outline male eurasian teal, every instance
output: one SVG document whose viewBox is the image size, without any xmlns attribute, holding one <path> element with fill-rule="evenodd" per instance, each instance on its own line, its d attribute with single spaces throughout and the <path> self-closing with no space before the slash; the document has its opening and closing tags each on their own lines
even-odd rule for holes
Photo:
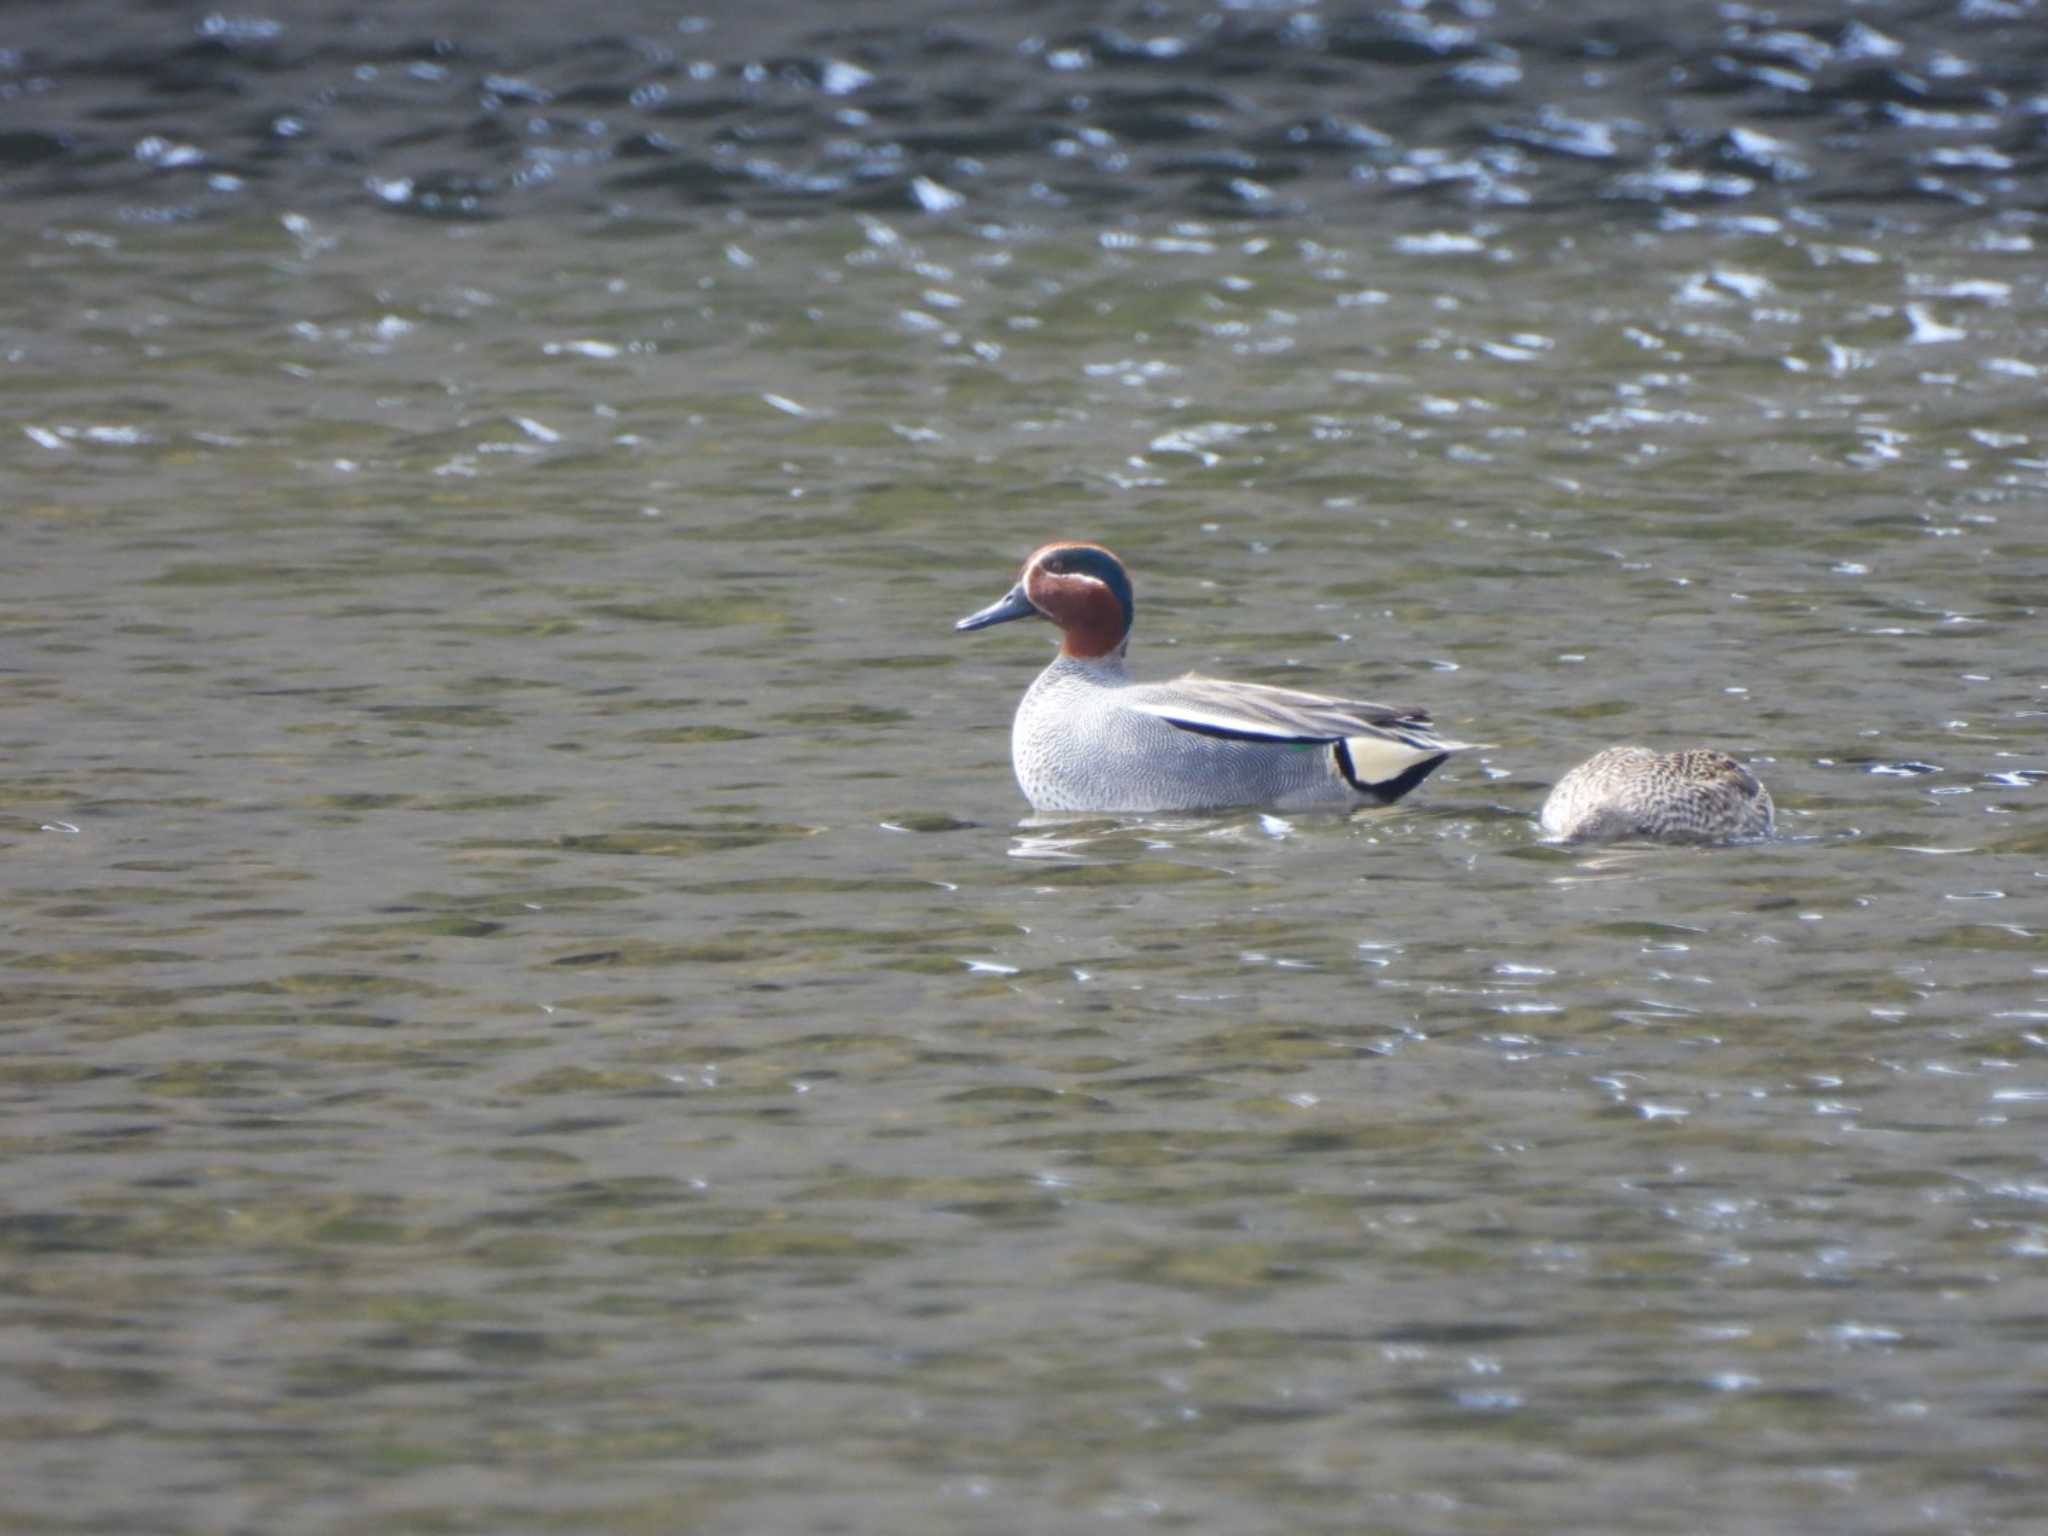
<svg viewBox="0 0 2048 1536">
<path fill-rule="evenodd" d="M 1703 843 L 1770 837 L 1775 825 L 1771 795 L 1749 771 L 1724 752 L 1702 748 L 1661 755 L 1636 745 L 1607 748 L 1569 771 L 1552 789 L 1539 815 L 1543 830 L 1561 841 L 1584 842 L 1625 839 L 1680 843 Z"/>
<path fill-rule="evenodd" d="M 1274 687 L 1194 676 L 1158 683 L 1134 682 L 1125 664 L 1134 612 L 1131 582 L 1119 558 L 1097 544 L 1059 540 L 1031 554 L 1016 585 L 1001 600 L 957 622 L 963 632 L 1031 616 L 1048 619 L 1061 628 L 1061 652 L 1024 695 L 1013 725 L 1013 763 L 1021 790 L 1037 810 L 1115 812 L 1181 811 L 1250 805 L 1284 809 L 1392 804 L 1466 744 L 1438 737 L 1425 713 Z"/>
</svg>

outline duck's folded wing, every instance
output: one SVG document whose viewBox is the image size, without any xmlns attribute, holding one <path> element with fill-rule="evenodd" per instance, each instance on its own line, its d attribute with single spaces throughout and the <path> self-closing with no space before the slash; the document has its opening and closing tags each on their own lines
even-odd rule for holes
<svg viewBox="0 0 2048 1536">
<path fill-rule="evenodd" d="M 1191 675 L 1169 683 L 1135 686 L 1122 692 L 1119 701 L 1189 732 L 1228 739 L 1279 744 L 1328 744 L 1364 736 L 1401 743 L 1421 754 L 1456 750 L 1464 744 L 1443 740 L 1432 730 L 1425 710 L 1380 705 L 1265 685 L 1226 681 Z"/>
</svg>

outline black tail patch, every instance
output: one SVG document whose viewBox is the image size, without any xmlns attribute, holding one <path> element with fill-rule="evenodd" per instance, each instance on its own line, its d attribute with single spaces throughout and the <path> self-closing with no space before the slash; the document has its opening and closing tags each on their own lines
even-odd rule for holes
<svg viewBox="0 0 2048 1536">
<path fill-rule="evenodd" d="M 1376 782 L 1364 782 L 1357 776 L 1347 741 L 1339 740 L 1334 745 L 1335 759 L 1340 772 L 1350 785 L 1382 805 L 1392 805 L 1415 788 L 1446 760 L 1449 754 L 1443 753 L 1422 760 L 1392 778 Z"/>
</svg>

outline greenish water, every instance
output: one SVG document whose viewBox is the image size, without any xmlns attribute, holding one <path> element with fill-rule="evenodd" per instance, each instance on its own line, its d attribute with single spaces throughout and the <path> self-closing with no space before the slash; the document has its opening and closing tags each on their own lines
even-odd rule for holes
<svg viewBox="0 0 2048 1536">
<path fill-rule="evenodd" d="M 0 1523 L 45 1531 L 742 1530 L 2026 1531 L 2048 1513 L 2048 947 L 2042 286 L 2032 237 L 1997 223 L 1860 237 L 1794 223 L 1446 222 L 1442 234 L 1161 223 L 1103 236 L 838 215 L 778 228 L 692 217 L 588 230 L 261 218 L 165 229 L 62 219 L 8 237 L 8 545 L 0 601 Z M 1008 712 L 1046 654 L 1040 632 L 951 633 L 1053 535 L 1102 538 L 1137 578 L 1139 672 L 1209 671 L 1429 705 L 1455 735 L 1486 742 L 1389 814 L 1031 822 L 1008 774 Z M 1793 840 L 1710 853 L 1546 848 L 1532 817 L 1551 779 L 1616 740 L 1724 746 L 1757 766 Z"/>
</svg>

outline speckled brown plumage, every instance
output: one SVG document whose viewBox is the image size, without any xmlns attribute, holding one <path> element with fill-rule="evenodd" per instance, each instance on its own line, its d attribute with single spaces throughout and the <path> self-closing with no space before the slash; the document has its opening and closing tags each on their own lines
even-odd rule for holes
<svg viewBox="0 0 2048 1536">
<path fill-rule="evenodd" d="M 1705 747 L 1661 754 L 1634 745 L 1607 748 L 1563 775 L 1546 800 L 1539 817 L 1546 833 L 1565 842 L 1587 842 L 1625 839 L 1675 843 L 1706 843 L 1769 837 L 1774 829 L 1774 805 L 1767 789 L 1729 754 Z"/>
</svg>

